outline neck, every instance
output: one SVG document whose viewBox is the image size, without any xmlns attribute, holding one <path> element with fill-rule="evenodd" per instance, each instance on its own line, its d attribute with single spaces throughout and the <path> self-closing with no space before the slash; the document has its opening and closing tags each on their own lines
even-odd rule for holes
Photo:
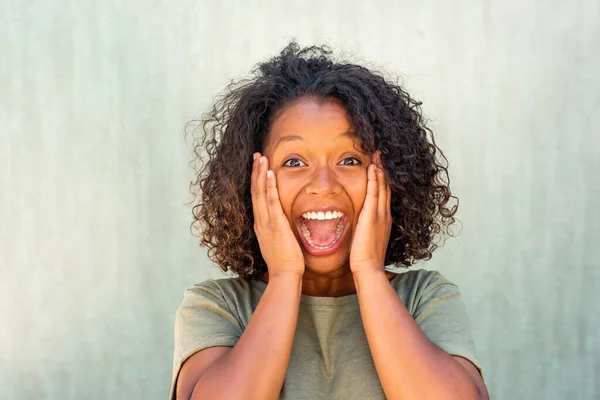
<svg viewBox="0 0 600 400">
<path fill-rule="evenodd" d="M 326 274 L 316 273 L 308 269 L 305 270 L 302 280 L 302 295 L 320 297 L 337 297 L 356 294 L 356 289 L 352 273 L 349 268 L 334 274 Z M 261 279 L 267 283 L 269 279 L 267 271 Z M 394 273 L 385 272 L 390 281 L 395 275 Z"/>
<path fill-rule="evenodd" d="M 310 296 L 327 297 L 338 297 L 348 295 L 355 294 L 356 290 L 352 273 L 349 269 L 341 271 L 334 275 L 316 273 L 306 269 L 303 277 L 302 294 Z"/>
</svg>

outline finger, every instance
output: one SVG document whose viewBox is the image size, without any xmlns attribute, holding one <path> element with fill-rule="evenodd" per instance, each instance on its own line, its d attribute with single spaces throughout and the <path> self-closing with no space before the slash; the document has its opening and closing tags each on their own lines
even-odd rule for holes
<svg viewBox="0 0 600 400">
<path fill-rule="evenodd" d="M 269 215 L 266 200 L 266 168 L 267 160 L 265 156 L 260 156 L 255 162 L 259 164 L 256 167 L 257 172 L 256 173 L 255 187 L 253 201 L 253 205 L 255 217 L 255 223 L 267 219 Z"/>
<path fill-rule="evenodd" d="M 387 214 L 388 186 L 387 180 L 385 176 L 385 173 L 382 168 L 378 167 L 376 169 L 376 173 L 378 185 L 378 202 L 377 211 L 380 216 L 384 216 Z"/>
<path fill-rule="evenodd" d="M 379 189 L 375 169 L 375 164 L 370 164 L 367 170 L 367 191 L 365 201 L 363 207 L 363 211 L 368 215 L 376 215 L 377 211 L 378 203 L 378 193 Z"/>
<path fill-rule="evenodd" d="M 257 211 L 257 207 L 255 204 L 255 200 L 257 196 L 258 192 L 257 191 L 257 187 L 256 183 L 258 174 L 258 158 L 262 155 L 257 152 L 253 154 L 253 159 L 251 175 L 251 186 L 250 190 L 251 194 L 252 210 L 253 210 L 254 220 L 256 221 L 258 217 Z"/>
<path fill-rule="evenodd" d="M 386 209 L 389 217 L 391 218 L 391 205 L 392 193 L 391 186 L 388 180 L 386 178 L 386 185 L 387 189 L 386 194 Z"/>
<path fill-rule="evenodd" d="M 387 214 L 391 219 L 392 213 L 392 186 L 391 188 L 390 183 L 386 178 L 386 187 L 387 187 L 385 199 L 386 209 Z"/>
<path fill-rule="evenodd" d="M 285 218 L 278 193 L 276 177 L 273 171 L 269 170 L 267 171 L 266 192 L 267 204 L 270 217 L 273 219 L 283 217 Z"/>
<path fill-rule="evenodd" d="M 256 182 L 258 171 L 258 159 L 261 155 L 261 154 L 257 152 L 253 154 L 253 160 L 251 174 L 251 193 L 253 198 L 254 198 L 256 187 Z"/>
<path fill-rule="evenodd" d="M 387 179 L 383 166 L 381 159 L 381 152 L 377 149 L 372 155 L 373 163 L 377 165 L 377 177 L 379 184 L 379 196 L 378 213 L 383 216 L 387 215 L 391 215 L 391 188 Z"/>
<path fill-rule="evenodd" d="M 372 160 L 372 163 L 379 167 L 381 167 L 381 152 L 378 150 L 377 150 L 373 152 L 371 156 Z"/>
</svg>

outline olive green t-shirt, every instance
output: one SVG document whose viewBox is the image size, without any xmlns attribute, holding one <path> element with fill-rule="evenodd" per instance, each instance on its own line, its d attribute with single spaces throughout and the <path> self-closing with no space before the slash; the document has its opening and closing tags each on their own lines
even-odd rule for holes
<svg viewBox="0 0 600 400">
<path fill-rule="evenodd" d="M 301 295 L 299 314 L 290 360 L 279 399 L 297 399 L 318 400 L 322 399 L 365 400 L 385 399 L 368 344 L 359 309 L 358 296 L 354 294 L 340 297 L 316 297 Z M 184 361 L 199 350 L 216 346 L 234 346 L 246 327 L 266 287 L 266 283 L 259 280 L 244 280 L 237 278 L 226 278 L 215 280 L 208 280 L 186 291 L 183 302 L 176 313 L 174 362 L 171 399 L 175 398 L 175 385 L 180 368 Z M 390 282 L 399 297 L 429 340 L 450 354 L 466 358 L 479 368 L 465 310 L 458 288 L 436 271 L 413 270 L 395 275 Z"/>
</svg>

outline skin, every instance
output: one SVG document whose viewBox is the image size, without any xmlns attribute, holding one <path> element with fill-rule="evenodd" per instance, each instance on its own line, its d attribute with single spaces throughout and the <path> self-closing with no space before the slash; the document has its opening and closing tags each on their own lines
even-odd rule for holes
<svg viewBox="0 0 600 400">
<path fill-rule="evenodd" d="M 335 101 L 318 102 L 311 99 L 301 99 L 282 110 L 275 118 L 262 154 L 255 154 L 252 175 L 252 196 L 256 235 L 268 270 L 263 278 L 269 284 L 247 326 L 234 348 L 214 347 L 199 351 L 187 360 L 182 367 L 176 387 L 178 399 L 277 399 L 282 386 L 290 356 L 297 319 L 301 293 L 318 296 L 336 296 L 357 293 L 365 332 L 381 384 L 388 399 L 489 399 L 481 374 L 468 360 L 449 355 L 428 340 L 389 283 L 391 275 L 384 270 L 384 260 L 392 221 L 390 209 L 391 190 L 379 163 L 379 154 L 367 155 L 361 152 L 344 108 Z M 341 247 L 333 254 L 326 256 L 313 256 L 300 244 L 297 217 L 316 204 L 338 207 L 348 216 L 348 227 Z"/>
<path fill-rule="evenodd" d="M 275 183 L 281 208 L 295 237 L 297 243 L 301 243 L 297 220 L 305 211 L 323 206 L 341 210 L 348 218 L 349 225 L 343 238 L 341 248 L 334 254 L 327 256 L 312 256 L 303 246 L 298 245 L 302 253 L 302 259 L 292 239 L 285 250 L 296 254 L 295 265 L 304 264 L 302 292 L 307 295 L 318 296 L 339 296 L 356 293 L 350 262 L 352 244 L 367 191 L 367 170 L 373 161 L 373 156 L 361 152 L 359 139 L 352 133 L 353 127 L 343 107 L 336 102 L 321 103 L 308 99 L 301 99 L 280 112 L 273 124 L 266 142 L 262 158 L 266 164 L 263 168 L 269 168 L 275 175 Z M 383 232 L 378 239 L 384 257 L 391 224 L 388 224 L 387 235 Z M 354 259 L 366 258 L 366 254 L 357 254 L 356 245 Z M 264 256 L 269 243 L 260 249 Z M 271 267 L 263 279 L 268 282 Z"/>
</svg>

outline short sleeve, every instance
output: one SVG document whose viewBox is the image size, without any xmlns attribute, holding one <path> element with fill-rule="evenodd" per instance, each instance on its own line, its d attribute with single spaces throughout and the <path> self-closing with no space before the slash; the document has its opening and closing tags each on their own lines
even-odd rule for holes
<svg viewBox="0 0 600 400">
<path fill-rule="evenodd" d="M 195 353 L 206 348 L 218 346 L 235 346 L 243 331 L 237 318 L 231 311 L 225 299 L 221 290 L 214 280 L 207 280 L 201 284 L 197 285 L 185 292 L 183 301 L 176 313 L 174 336 L 175 342 L 173 366 L 173 375 L 170 399 L 174 399 L 176 381 L 182 364 Z"/>
<path fill-rule="evenodd" d="M 422 283 L 422 289 L 413 316 L 420 328 L 430 341 L 451 355 L 466 358 L 481 371 L 480 366 L 476 358 L 475 349 L 469 324 L 466 309 L 457 286 L 450 282 L 438 272 L 432 272 Z"/>
</svg>

